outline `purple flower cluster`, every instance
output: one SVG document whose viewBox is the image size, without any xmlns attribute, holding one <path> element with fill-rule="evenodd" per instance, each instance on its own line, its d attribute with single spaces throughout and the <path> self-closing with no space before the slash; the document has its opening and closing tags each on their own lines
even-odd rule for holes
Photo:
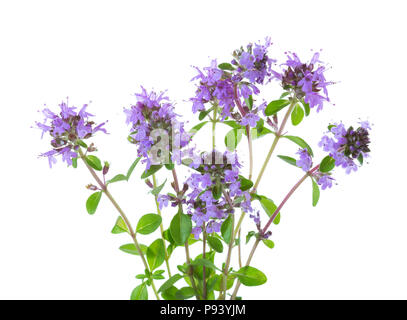
<svg viewBox="0 0 407 320">
<path fill-rule="evenodd" d="M 303 149 L 301 149 L 296 153 L 299 154 L 299 159 L 295 161 L 297 166 L 302 168 L 305 172 L 308 172 L 312 165 L 312 159 L 307 149 L 305 148 Z"/>
<path fill-rule="evenodd" d="M 251 201 L 251 197 L 248 191 L 242 191 L 240 187 L 239 175 L 239 171 L 241 167 L 236 154 L 227 151 L 223 153 L 214 150 L 210 153 L 201 155 L 202 162 L 196 169 L 197 172 L 193 172 L 186 181 L 188 188 L 191 192 L 186 195 L 187 211 L 195 225 L 192 232 L 197 240 L 204 227 L 207 233 L 219 232 L 222 223 L 237 207 L 247 212 L 252 212 Z"/>
<path fill-rule="evenodd" d="M 309 63 L 302 63 L 297 54 L 289 52 L 291 53 L 287 53 L 287 61 L 283 64 L 288 67 L 280 73 L 273 70 L 272 72 L 275 78 L 281 81 L 282 87 L 286 90 L 293 90 L 298 99 L 303 99 L 312 108 L 317 106 L 317 113 L 322 109 L 324 101 L 329 101 L 327 86 L 333 83 L 331 82 L 327 82 L 324 75 L 326 69 L 322 62 L 319 59 L 319 52 L 316 52 Z"/>
<path fill-rule="evenodd" d="M 107 133 L 103 127 L 105 122 L 95 126 L 95 123 L 88 119 L 94 115 L 87 112 L 86 109 L 88 105 L 86 104 L 77 112 L 75 106 L 69 107 L 67 102 L 63 102 L 59 106 L 61 111 L 57 114 L 46 108 L 41 111 L 45 117 L 45 119 L 43 123 L 36 122 L 37 127 L 42 130 L 42 138 L 45 133 L 49 133 L 52 138 L 51 142 L 52 150 L 39 155 L 42 156 L 48 157 L 50 167 L 57 162 L 56 156 L 61 155 L 63 161 L 72 166 L 72 159 L 79 157 L 76 150 L 78 150 L 80 141 L 92 137 L 96 132 L 100 131 Z"/>
<path fill-rule="evenodd" d="M 254 84 L 262 84 L 271 76 L 271 65 L 276 61 L 268 57 L 268 49 L 272 44 L 270 38 L 266 38 L 264 44 L 253 44 L 251 43 L 247 45 L 246 50 L 243 47 L 238 50 L 234 51 L 233 56 L 232 65 L 236 66 L 234 77 L 234 80 L 241 81 L 243 79 L 249 81 L 249 87 L 246 82 L 243 82 L 240 89 L 243 96 L 246 98 L 251 94 L 253 89 L 256 90 Z"/>
<path fill-rule="evenodd" d="M 153 91 L 148 93 L 142 86 L 142 92 L 135 94 L 138 101 L 128 109 L 124 110 L 127 118 L 125 123 L 131 124 L 132 128 L 129 138 L 130 141 L 138 145 L 138 156 L 143 157 L 142 163 L 146 163 L 146 170 L 148 170 L 155 160 L 151 157 L 150 151 L 155 144 L 162 138 L 162 129 L 168 136 L 168 145 L 165 146 L 166 150 L 162 150 L 162 152 L 170 152 L 172 161 L 179 164 L 181 160 L 179 149 L 186 146 L 190 140 L 190 136 L 185 132 L 183 123 L 178 120 L 178 115 L 174 112 L 174 108 L 168 97 L 164 96 L 164 92 L 157 93 Z"/>
<path fill-rule="evenodd" d="M 362 121 L 356 131 L 352 126 L 347 129 L 345 127 L 342 123 L 329 126 L 329 131 L 327 135 L 324 135 L 318 145 L 323 148 L 324 151 L 329 152 L 329 155 L 335 159 L 335 165 L 339 167 L 339 166 L 345 169 L 347 174 L 357 170 L 358 166 L 355 162 L 355 158 L 362 164 L 364 158 L 368 157 L 370 151 L 369 146 L 370 140 L 369 136 L 370 124 L 366 121 Z"/>
<path fill-rule="evenodd" d="M 255 127 L 257 122 L 260 118 L 257 113 L 265 109 L 265 104 L 262 104 L 257 108 L 247 106 L 245 100 L 251 95 L 256 95 L 261 92 L 256 85 L 264 83 L 271 75 L 271 66 L 274 61 L 268 57 L 267 51 L 271 44 L 270 39 L 266 38 L 265 44 L 251 44 L 247 45 L 246 49 L 241 48 L 233 53 L 234 58 L 231 63 L 221 69 L 217 64 L 216 60 L 212 61 L 210 66 L 202 69 L 203 71 L 197 68 L 198 75 L 192 79 L 198 81 L 196 93 L 194 97 L 190 99 L 193 103 L 192 109 L 194 113 L 206 110 L 205 105 L 209 102 L 213 107 L 220 108 L 222 119 L 230 117 L 240 122 L 241 125 Z"/>
</svg>

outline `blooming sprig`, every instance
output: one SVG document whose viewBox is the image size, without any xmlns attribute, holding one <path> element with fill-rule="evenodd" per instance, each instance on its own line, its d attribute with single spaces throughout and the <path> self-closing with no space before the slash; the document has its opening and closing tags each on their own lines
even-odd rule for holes
<svg viewBox="0 0 407 320">
<path fill-rule="evenodd" d="M 219 232 L 222 222 L 237 208 L 241 208 L 248 213 L 252 211 L 249 192 L 240 190 L 239 172 L 241 167 L 236 154 L 228 151 L 222 153 L 215 150 L 210 153 L 202 155 L 202 163 L 196 170 L 200 173 L 194 173 L 187 179 L 187 183 L 191 191 L 187 196 L 188 212 L 195 223 L 193 230 L 194 237 L 197 239 L 205 226 L 207 233 Z"/>
<path fill-rule="evenodd" d="M 63 160 L 75 168 L 78 157 L 82 160 L 95 181 L 86 187 L 93 192 L 86 201 L 86 210 L 91 216 L 95 213 L 102 197 L 109 200 L 119 215 L 111 233 L 128 233 L 132 242 L 119 247 L 122 251 L 137 255 L 143 265 L 142 273 L 135 276 L 142 282 L 131 292 L 131 299 L 148 299 L 149 286 L 157 299 L 187 299 L 194 296 L 199 300 L 237 298 L 240 285 L 255 286 L 264 284 L 268 278 L 263 272 L 251 265 L 252 258 L 257 248 L 263 244 L 272 250 L 274 246 L 271 227 L 280 223 L 283 207 L 304 181 L 312 181 L 312 205 L 316 206 L 320 197 L 320 190 L 331 188 L 335 180 L 332 174 L 334 167 L 342 167 L 349 173 L 356 170 L 370 154 L 370 123 L 362 120 L 355 129 L 340 123 L 330 124 L 319 145 L 327 155 L 317 164 L 310 145 L 301 137 L 288 134 L 289 118 L 293 126 L 298 126 L 313 107 L 319 112 L 329 100 L 327 88 L 332 83 L 325 80 L 326 67 L 319 59 L 320 52 L 315 53 L 309 62 L 303 63 L 297 54 L 289 52 L 279 72 L 275 70 L 275 61 L 268 55 L 271 42 L 268 37 L 264 43 L 251 43 L 233 52 L 230 63 L 218 63 L 213 59 L 210 66 L 197 70 L 195 95 L 191 99 L 193 113 L 199 113 L 199 122 L 187 133 L 174 105 L 164 92 L 148 91 L 141 86 L 141 92 L 135 94 L 137 102 L 124 110 L 127 124 L 132 126 L 127 140 L 136 145 L 138 157 L 132 163 L 126 174 L 118 174 L 107 180 L 111 164 L 87 153 L 97 150 L 93 144 L 87 145 L 83 140 L 89 139 L 98 131 L 106 132 L 104 124 L 96 125 L 84 105 L 79 111 L 62 101 L 60 110 L 57 114 L 46 108 L 42 111 L 46 120 L 36 126 L 51 136 L 52 150 L 41 155 L 48 157 L 50 166 L 56 162 L 55 155 L 61 155 Z M 280 159 L 304 171 L 301 178 L 292 184 L 278 204 L 266 194 L 269 190 L 261 190 L 260 182 L 268 173 L 267 168 L 279 141 L 290 141 L 298 146 L 297 158 L 279 155 Z M 148 187 L 157 212 L 140 215 L 134 229 L 130 223 L 135 217 L 128 217 L 111 192 L 111 184 L 121 181 L 128 181 L 140 161 L 146 165 L 140 177 Z M 206 130 L 205 125 L 211 122 L 211 152 L 201 152 L 191 144 L 198 130 Z M 257 230 L 249 231 L 246 236 L 246 244 L 255 239 L 245 265 L 241 260 L 244 242 L 242 233 L 245 217 L 253 220 Z M 247 139 L 249 165 L 247 179 L 242 175 L 243 167 L 237 156 L 237 145 L 244 134 Z M 275 100 L 267 102 L 260 97 L 260 93 L 272 79 L 278 79 L 283 90 L 276 95 Z M 253 146 L 260 137 L 263 141 L 261 147 L 268 145 L 270 150 L 260 164 L 258 173 L 254 170 L 258 157 Z M 220 122 L 232 128 L 224 138 L 227 151 L 223 152 L 217 143 L 219 136 L 216 126 Z M 172 253 L 182 246 L 186 256 L 183 263 L 176 262 L 177 270 L 171 269 L 170 259 L 179 256 Z M 200 253 L 195 256 L 189 247 L 198 242 L 202 244 Z M 238 246 L 239 268 L 233 262 L 233 249 Z M 154 233 L 159 237 L 149 244 L 144 236 Z M 169 206 L 177 209 L 168 225 Z M 180 279 L 185 279 L 188 286 L 178 289 Z M 219 254 L 226 256 L 224 261 L 218 268 Z M 181 166 L 187 172 L 184 179 L 179 175 Z M 173 180 L 167 184 L 169 171 Z M 147 201 L 144 193 L 139 200 Z M 227 292 L 234 283 L 233 293 Z M 164 280 L 168 279 L 158 287 L 158 281 Z M 173 191 L 166 191 L 169 184 Z M 266 220 L 260 219 L 264 212 Z M 158 176 L 164 172 L 167 177 Z M 265 123 L 273 129 L 266 128 Z"/>
<path fill-rule="evenodd" d="M 324 102 L 329 101 L 327 86 L 333 83 L 326 80 L 324 75 L 326 68 L 324 64 L 319 59 L 320 53 L 316 52 L 308 63 L 302 62 L 296 53 L 287 52 L 287 61 L 282 65 L 286 67 L 280 72 L 272 70 L 275 79 L 279 80 L 284 90 L 293 90 L 298 99 L 303 99 L 312 108 L 316 107 L 318 112 L 322 110 Z"/>
<path fill-rule="evenodd" d="M 258 86 L 270 81 L 271 71 L 271 64 L 276 61 L 268 57 L 268 49 L 271 44 L 270 38 L 266 38 L 265 44 L 248 44 L 245 48 L 241 47 L 240 49 L 233 52 L 233 60 L 229 63 L 223 63 L 218 65 L 216 60 L 212 60 L 211 65 L 201 70 L 197 67 L 198 75 L 191 80 L 198 82 L 195 96 L 190 99 L 193 102 L 192 109 L 194 113 L 210 111 L 215 108 L 220 110 L 221 120 L 228 118 L 232 118 L 240 122 L 241 125 L 255 127 L 257 122 L 260 118 L 258 114 L 265 109 L 265 104 L 261 103 L 256 109 L 253 105 L 253 98 L 249 104 L 248 100 L 251 96 L 260 94 Z M 212 105 L 208 110 L 206 104 Z"/>
<path fill-rule="evenodd" d="M 234 213 L 235 208 L 240 208 L 246 212 L 252 212 L 251 201 L 251 197 L 248 191 L 242 191 L 239 179 L 239 172 L 241 167 L 236 154 L 228 151 L 223 153 L 215 150 L 208 154 L 204 153 L 200 155 L 198 162 L 194 164 L 195 169 L 186 180 L 185 192 L 188 188 L 190 192 L 186 194 L 187 211 L 195 225 L 192 232 L 197 240 L 204 229 L 208 233 L 219 232 L 223 221 L 232 213 Z M 173 206 L 176 205 L 177 199 L 168 195 L 159 195 L 160 208 L 167 206 L 169 201 L 173 201 Z"/>
<path fill-rule="evenodd" d="M 57 162 L 56 156 L 61 155 L 63 161 L 67 163 L 68 166 L 72 165 L 72 161 L 78 157 L 77 151 L 80 144 L 84 145 L 82 140 L 91 138 L 95 133 L 99 131 L 107 133 L 105 128 L 103 128 L 106 122 L 97 125 L 89 119 L 94 116 L 85 110 L 88 106 L 86 103 L 78 112 L 76 107 L 68 105 L 68 101 L 63 101 L 59 104 L 60 112 L 55 113 L 48 108 L 44 108 L 42 112 L 45 117 L 44 123 L 36 122 L 37 127 L 42 130 L 42 138 L 46 132 L 51 136 L 51 143 L 52 149 L 47 152 L 41 154 L 40 156 L 48 157 L 49 165 L 50 167 Z M 92 151 L 92 147 L 88 150 Z"/>
<path fill-rule="evenodd" d="M 362 121 L 357 129 L 354 129 L 351 125 L 347 130 L 343 123 L 330 125 L 328 133 L 324 135 L 318 145 L 323 148 L 324 151 L 329 152 L 329 154 L 335 161 L 335 166 L 344 168 L 347 174 L 358 169 L 358 165 L 354 160 L 358 160 L 360 164 L 363 164 L 363 159 L 369 156 L 370 149 L 369 146 L 370 142 L 369 133 L 371 127 L 368 121 Z"/>
<path fill-rule="evenodd" d="M 179 121 L 179 116 L 174 112 L 174 108 L 168 97 L 164 95 L 164 92 L 157 93 L 153 91 L 148 92 L 142 87 L 141 93 L 134 94 L 138 101 L 128 109 L 124 109 L 126 116 L 126 123 L 131 125 L 131 132 L 129 136 L 129 141 L 138 145 L 138 156 L 143 158 L 142 162 L 146 164 L 146 170 L 160 159 L 169 160 L 169 155 L 171 155 L 171 160 L 180 164 L 180 149 L 186 146 L 190 140 L 190 136 L 186 133 L 183 122 Z M 159 154 L 151 154 L 151 150 L 165 135 L 166 141 L 161 140 L 161 144 L 162 148 L 156 148 Z"/>
</svg>

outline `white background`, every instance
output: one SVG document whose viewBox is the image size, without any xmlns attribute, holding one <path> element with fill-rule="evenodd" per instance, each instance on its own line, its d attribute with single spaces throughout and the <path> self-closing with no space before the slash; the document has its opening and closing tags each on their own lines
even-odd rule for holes
<svg viewBox="0 0 407 320">
<path fill-rule="evenodd" d="M 311 207 L 311 183 L 307 181 L 284 208 L 280 225 L 272 227 L 276 247 L 272 250 L 261 246 L 252 263 L 266 272 L 269 281 L 262 287 L 240 289 L 244 299 L 374 299 L 407 298 L 407 232 L 405 152 L 406 90 L 405 1 L 291 1 L 0 1 L 0 137 L 1 141 L 0 228 L 0 299 L 128 299 L 131 291 L 139 282 L 133 277 L 142 270 L 139 258 L 118 251 L 119 246 L 130 241 L 127 235 L 112 235 L 110 231 L 117 216 L 112 205 L 104 198 L 95 216 L 86 214 L 85 201 L 90 192 L 83 187 L 92 180 L 83 166 L 75 171 L 60 162 L 50 171 L 46 159 L 38 159 L 37 154 L 48 150 L 48 141 L 40 139 L 40 131 L 29 127 L 43 118 L 38 112 L 45 102 L 52 109 L 68 95 L 72 104 L 79 106 L 92 100 L 90 111 L 96 114 L 99 122 L 109 119 L 109 135 L 96 137 L 100 157 L 111 162 L 111 174 L 125 172 L 135 157 L 135 147 L 127 143 L 123 109 L 136 101 L 132 95 L 142 86 L 166 91 L 177 104 L 177 111 L 194 124 L 190 103 L 185 100 L 193 95 L 194 87 L 189 81 L 195 74 L 190 65 L 204 67 L 214 57 L 220 62 L 229 61 L 231 52 L 239 46 L 271 36 L 274 42 L 269 55 L 281 59 L 285 50 L 296 50 L 305 61 L 311 56 L 310 49 L 324 49 L 321 58 L 331 66 L 327 78 L 339 82 L 330 88 L 330 96 L 335 105 L 326 105 L 322 113 L 313 112 L 298 128 L 287 127 L 290 133 L 302 136 L 313 146 L 318 160 L 323 155 L 316 145 L 329 122 L 342 120 L 353 125 L 360 118 L 374 122 L 370 163 L 348 177 L 339 169 L 335 175 L 338 184 L 322 193 L 317 208 Z M 154 201 L 139 178 L 142 168 L 138 167 L 129 183 L 123 182 L 113 185 L 111 190 L 135 224 L 142 214 L 154 211 Z M 258 190 L 278 203 L 302 173 L 274 157 Z M 271 136 L 255 142 L 255 175 L 271 143 Z M 293 155 L 298 148 L 285 140 L 278 145 L 276 154 Z M 275 98 L 281 93 L 275 84 L 264 89 L 268 97 Z M 247 146 L 244 140 L 238 148 L 241 156 L 247 166 Z M 202 131 L 198 137 L 202 143 L 209 143 L 209 131 Z M 184 259 L 182 249 L 177 249 L 174 257 L 180 264 Z M 225 129 L 219 128 L 218 144 L 222 146 Z M 252 221 L 246 220 L 245 231 L 253 229 Z M 167 224 L 174 211 L 165 212 Z M 140 242 L 149 243 L 153 238 L 141 238 Z"/>
</svg>

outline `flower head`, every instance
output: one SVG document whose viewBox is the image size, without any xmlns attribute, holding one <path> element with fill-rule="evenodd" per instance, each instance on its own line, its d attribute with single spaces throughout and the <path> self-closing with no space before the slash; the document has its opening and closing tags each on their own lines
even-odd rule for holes
<svg viewBox="0 0 407 320">
<path fill-rule="evenodd" d="M 370 150 L 369 146 L 370 142 L 369 134 L 370 126 L 368 121 L 361 122 L 361 126 L 355 129 L 351 126 L 347 130 L 342 123 L 330 125 L 328 134 L 323 136 L 318 145 L 323 148 L 324 151 L 328 152 L 331 157 L 335 159 L 335 165 L 344 168 L 348 174 L 352 171 L 356 171 L 358 167 L 355 161 L 357 159 L 361 165 L 364 158 L 368 157 Z"/>
<path fill-rule="evenodd" d="M 312 159 L 307 149 L 305 147 L 304 149 L 301 149 L 296 153 L 300 156 L 298 160 L 296 160 L 296 164 L 299 168 L 300 167 L 306 172 L 311 168 L 312 164 Z"/>
<path fill-rule="evenodd" d="M 79 147 L 79 144 L 83 144 L 83 140 L 92 137 L 95 133 L 99 131 L 107 133 L 103 127 L 105 123 L 97 125 L 89 119 L 94 116 L 85 110 L 88 106 L 86 103 L 78 112 L 75 106 L 70 107 L 67 102 L 63 101 L 59 104 L 60 112 L 56 114 L 47 108 L 43 109 L 42 112 L 45 117 L 45 119 L 43 123 L 36 122 L 37 127 L 42 130 L 42 138 L 46 132 L 52 137 L 51 142 L 52 150 L 51 150 L 40 155 L 43 156 L 48 157 L 50 167 L 57 162 L 56 156 L 61 155 L 63 161 L 72 166 L 72 160 L 78 157 L 77 151 Z"/>
<path fill-rule="evenodd" d="M 327 86 L 333 83 L 331 82 L 327 82 L 324 75 L 326 69 L 322 62 L 319 59 L 319 52 L 316 52 L 309 63 L 302 63 L 297 54 L 289 52 L 287 55 L 287 61 L 283 64 L 287 67 L 281 72 L 272 71 L 275 78 L 281 81 L 282 87 L 286 90 L 293 90 L 298 99 L 303 99 L 312 108 L 317 106 L 317 112 L 322 110 L 324 101 L 329 101 Z"/>
<path fill-rule="evenodd" d="M 129 141 L 138 145 L 138 156 L 143 157 L 143 163 L 146 163 L 146 170 L 150 168 L 151 164 L 166 163 L 170 163 L 169 154 L 171 154 L 171 160 L 178 163 L 180 162 L 179 149 L 185 147 L 190 140 L 190 136 L 185 132 L 183 123 L 178 120 L 178 116 L 174 111 L 174 107 L 169 101 L 168 97 L 164 96 L 164 92 L 157 93 L 153 91 L 147 92 L 142 86 L 142 92 L 135 95 L 138 102 L 129 108 L 124 110 L 126 117 L 126 123 L 131 125 L 131 132 L 129 137 Z M 151 152 L 153 148 L 156 153 Z"/>
<path fill-rule="evenodd" d="M 236 155 L 227 151 L 223 153 L 215 150 L 210 153 L 200 155 L 201 163 L 196 168 L 196 172 L 193 172 L 186 181 L 190 193 L 186 194 L 187 211 L 195 225 L 193 232 L 197 239 L 205 226 L 208 233 L 219 232 L 222 223 L 235 209 L 239 207 L 248 212 L 252 212 L 251 203 L 251 198 L 247 191 L 240 190 L 239 171 L 241 166 L 237 159 Z"/>
<path fill-rule="evenodd" d="M 260 107 L 256 108 L 246 105 L 245 99 L 253 95 L 258 95 L 260 92 L 257 85 L 265 83 L 271 76 L 271 66 L 274 61 L 268 55 L 267 51 L 271 44 L 270 38 L 266 38 L 265 44 L 250 44 L 233 52 L 233 60 L 229 63 L 218 65 L 216 60 L 212 60 L 211 65 L 201 70 L 197 68 L 198 74 L 191 81 L 197 81 L 197 88 L 194 96 L 190 99 L 193 103 L 192 108 L 193 112 L 206 111 L 216 108 L 220 113 L 220 120 L 222 121 L 228 117 L 242 123 L 242 125 L 254 127 L 259 119 L 258 112 L 263 110 Z M 207 109 L 207 104 L 211 106 Z"/>
</svg>

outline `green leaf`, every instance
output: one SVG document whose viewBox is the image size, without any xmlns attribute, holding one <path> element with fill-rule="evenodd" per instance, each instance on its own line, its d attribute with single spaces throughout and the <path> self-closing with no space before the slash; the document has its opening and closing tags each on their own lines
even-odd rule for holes
<svg viewBox="0 0 407 320">
<path fill-rule="evenodd" d="M 135 255 L 139 255 L 139 253 L 134 243 L 128 243 L 130 244 L 126 244 L 119 247 L 120 250 L 126 253 Z M 139 244 L 139 246 L 143 254 L 146 254 L 147 250 L 148 247 L 142 244 Z"/>
<path fill-rule="evenodd" d="M 252 128 L 251 131 L 252 140 L 255 140 L 264 136 L 268 134 L 270 134 L 274 132 L 265 127 L 263 127 L 259 129 L 255 128 Z M 245 134 L 246 136 L 246 132 L 245 130 Z"/>
<path fill-rule="evenodd" d="M 276 113 L 284 108 L 290 104 L 290 102 L 289 100 L 281 99 L 280 100 L 276 100 L 269 103 L 266 108 L 265 111 L 266 116 L 270 116 Z"/>
<path fill-rule="evenodd" d="M 116 221 L 115 225 L 111 231 L 111 233 L 116 234 L 122 233 L 126 232 L 129 233 L 127 226 L 123 220 L 121 216 L 119 216 Z"/>
<path fill-rule="evenodd" d="M 182 287 L 177 293 L 176 291 L 175 297 L 178 299 L 183 300 L 188 299 L 196 295 L 193 288 L 189 287 Z"/>
<path fill-rule="evenodd" d="M 332 124 L 328 125 L 328 129 L 330 132 L 332 128 L 337 126 L 335 125 Z"/>
<path fill-rule="evenodd" d="M 293 125 L 295 126 L 297 125 L 303 120 L 304 116 L 304 111 L 302 107 L 297 103 L 294 108 L 291 114 L 291 120 Z"/>
<path fill-rule="evenodd" d="M 215 275 L 214 277 L 216 280 L 216 282 L 214 286 L 214 290 L 217 291 L 221 291 L 222 286 L 222 282 L 223 276 L 221 275 Z M 232 288 L 234 281 L 236 278 L 236 276 L 232 274 L 229 274 L 227 278 L 227 284 L 226 286 L 228 291 L 231 287 Z"/>
<path fill-rule="evenodd" d="M 253 104 L 253 98 L 251 94 L 249 97 L 250 98 L 245 98 L 245 102 L 247 107 L 251 110 L 252 110 Z"/>
<path fill-rule="evenodd" d="M 160 225 L 162 221 L 162 219 L 160 215 L 151 213 L 149 214 L 143 215 L 138 222 L 136 229 L 136 232 L 145 235 L 149 234 L 155 231 Z"/>
<path fill-rule="evenodd" d="M 138 163 L 141 159 L 141 157 L 138 157 L 132 164 L 128 170 L 127 175 L 126 174 L 127 181 L 129 180 L 131 175 Z"/>
<path fill-rule="evenodd" d="M 335 166 L 335 159 L 328 155 L 321 161 L 319 169 L 320 172 L 328 172 L 332 170 Z"/>
<path fill-rule="evenodd" d="M 175 274 L 170 278 L 159 288 L 158 292 L 163 292 L 167 290 L 173 286 L 176 282 L 183 278 L 183 276 L 179 274 Z"/>
<path fill-rule="evenodd" d="M 214 108 L 214 107 L 209 108 L 211 109 L 205 110 L 200 112 L 198 117 L 201 122 Z"/>
<path fill-rule="evenodd" d="M 234 70 L 233 66 L 229 63 L 222 63 L 218 65 L 218 68 L 222 70 L 227 70 L 232 71 Z"/>
<path fill-rule="evenodd" d="M 169 229 L 165 230 L 163 233 L 164 239 L 171 243 L 171 244 L 175 244 L 175 243 L 172 237 Z"/>
<path fill-rule="evenodd" d="M 279 158 L 292 165 L 297 167 L 296 163 L 296 159 L 286 156 L 282 155 L 278 155 Z"/>
<path fill-rule="evenodd" d="M 222 253 L 223 251 L 223 245 L 221 241 L 217 238 L 213 236 L 208 236 L 207 239 L 207 241 L 210 247 L 214 250 L 219 253 Z"/>
<path fill-rule="evenodd" d="M 221 122 L 221 123 L 229 126 L 233 128 L 234 129 L 242 129 L 246 128 L 235 121 L 229 120 L 225 121 Z"/>
<path fill-rule="evenodd" d="M 106 182 L 108 184 L 121 181 L 128 181 L 131 175 L 139 161 L 140 161 L 141 157 L 139 157 L 134 161 L 128 170 L 127 175 L 122 174 L 118 174 L 114 177 Z"/>
<path fill-rule="evenodd" d="M 180 290 L 174 286 L 170 286 L 167 290 L 163 291 L 162 294 L 163 299 L 168 300 L 177 300 L 176 293 Z"/>
<path fill-rule="evenodd" d="M 161 185 L 153 189 L 151 192 L 154 196 L 158 196 L 161 191 L 163 188 L 167 180 L 167 178 Z"/>
<path fill-rule="evenodd" d="M 99 158 L 93 155 L 89 155 L 85 157 L 85 160 L 89 166 L 98 171 L 101 171 L 103 168 L 102 164 Z"/>
<path fill-rule="evenodd" d="M 117 175 L 111 179 L 107 181 L 107 185 L 108 184 L 120 181 L 127 181 L 127 177 L 126 176 L 122 174 L 119 174 Z"/>
<path fill-rule="evenodd" d="M 191 129 L 189 132 L 192 136 L 196 134 L 203 126 L 209 122 L 210 121 L 206 121 L 202 122 L 192 128 Z"/>
<path fill-rule="evenodd" d="M 274 219 L 273 222 L 276 226 L 277 225 L 280 223 L 281 216 L 279 212 Z"/>
<path fill-rule="evenodd" d="M 234 151 L 241 140 L 243 135 L 243 129 L 232 129 L 226 134 L 225 139 L 225 145 L 229 151 Z"/>
<path fill-rule="evenodd" d="M 174 169 L 175 165 L 174 163 L 169 163 L 165 164 L 166 169 L 171 171 L 172 170 Z"/>
<path fill-rule="evenodd" d="M 301 102 L 304 107 L 306 117 L 307 116 L 310 114 L 310 107 L 308 103 L 306 103 L 302 98 Z"/>
<path fill-rule="evenodd" d="M 290 95 L 290 92 L 285 92 L 281 94 L 280 99 L 282 99 L 287 96 Z"/>
<path fill-rule="evenodd" d="M 190 235 L 192 228 L 192 222 L 190 216 L 183 214 L 181 210 L 180 210 L 173 218 L 170 225 L 170 232 L 175 244 L 180 245 L 184 245 L 185 243 L 188 239 Z"/>
<path fill-rule="evenodd" d="M 76 141 L 79 146 L 81 146 L 86 149 L 88 148 L 88 145 L 82 140 L 79 139 Z"/>
<path fill-rule="evenodd" d="M 222 223 L 221 228 L 221 233 L 223 238 L 225 242 L 229 244 L 231 240 L 233 229 L 234 222 L 233 215 L 234 214 L 229 214 L 229 215 L 226 220 Z"/>
<path fill-rule="evenodd" d="M 211 269 L 221 271 L 221 270 L 214 265 L 214 263 L 207 259 L 199 258 L 198 258 L 193 261 L 192 261 L 191 265 L 196 266 L 204 266 Z"/>
<path fill-rule="evenodd" d="M 150 176 L 155 173 L 162 168 L 162 165 L 151 165 L 150 168 L 141 175 L 141 179 L 144 179 Z"/>
<path fill-rule="evenodd" d="M 217 181 L 215 185 L 213 186 L 212 191 L 213 198 L 217 200 L 221 198 L 223 189 L 223 186 L 220 181 Z"/>
<path fill-rule="evenodd" d="M 151 270 L 152 271 L 157 268 L 164 262 L 165 258 L 165 247 L 164 243 L 162 239 L 157 239 L 148 247 L 147 252 L 147 260 Z"/>
<path fill-rule="evenodd" d="M 132 291 L 130 299 L 133 300 L 148 300 L 148 292 L 147 290 L 146 283 L 143 283 L 138 286 Z"/>
<path fill-rule="evenodd" d="M 274 242 L 272 240 L 264 239 L 262 241 L 265 245 L 271 249 L 274 248 Z"/>
<path fill-rule="evenodd" d="M 250 231 L 246 236 L 246 245 L 250 240 L 251 238 L 256 235 L 256 232 L 254 231 Z"/>
<path fill-rule="evenodd" d="M 277 207 L 273 201 L 273 200 L 270 199 L 264 196 L 258 196 L 260 201 L 261 205 L 269 217 L 271 217 L 274 213 L 276 211 Z"/>
<path fill-rule="evenodd" d="M 93 193 L 91 196 L 90 195 L 86 202 L 86 208 L 88 213 L 92 215 L 93 214 L 95 213 L 101 198 L 102 194 L 102 192 L 101 191 Z"/>
<path fill-rule="evenodd" d="M 244 191 L 251 189 L 253 185 L 253 182 L 251 180 L 247 179 L 244 177 L 240 175 L 239 174 L 240 188 L 243 192 Z"/>
<path fill-rule="evenodd" d="M 245 266 L 240 269 L 235 273 L 234 273 L 239 279 L 242 284 L 246 286 L 258 286 L 264 284 L 267 280 L 267 278 L 264 273 L 257 269 L 253 267 L 249 266 Z"/>
<path fill-rule="evenodd" d="M 361 152 L 357 158 L 358 162 L 359 160 L 360 165 L 363 165 L 363 158 L 364 160 L 363 155 Z"/>
<path fill-rule="evenodd" d="M 312 205 L 315 207 L 317 204 L 319 200 L 320 196 L 320 192 L 318 184 L 311 178 L 312 182 L 312 187 L 313 191 L 312 196 Z"/>
<path fill-rule="evenodd" d="M 72 166 L 73 168 L 77 168 L 77 162 L 78 158 L 72 158 Z"/>
<path fill-rule="evenodd" d="M 311 148 L 302 138 L 295 136 L 291 136 L 283 135 L 282 137 L 286 138 L 300 146 L 301 148 L 305 148 L 307 149 L 309 154 L 313 157 L 313 152 Z"/>
</svg>

